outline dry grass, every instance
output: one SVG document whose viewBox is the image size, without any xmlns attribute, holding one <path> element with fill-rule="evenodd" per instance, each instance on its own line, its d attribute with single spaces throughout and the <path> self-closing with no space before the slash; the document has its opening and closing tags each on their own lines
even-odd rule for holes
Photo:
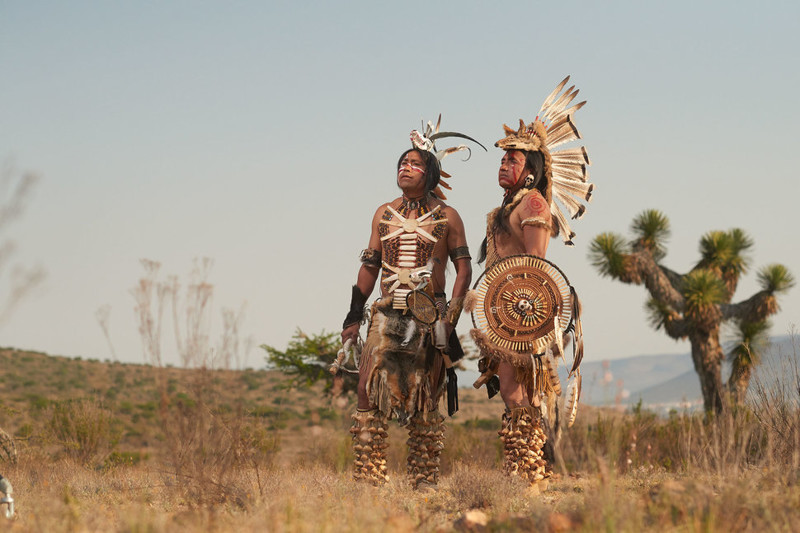
<svg viewBox="0 0 800 533">
<path fill-rule="evenodd" d="M 791 393 L 783 404 L 774 397 L 750 410 L 707 421 L 700 415 L 676 414 L 665 420 L 645 411 L 628 413 L 584 408 L 575 427 L 565 432 L 561 455 L 564 467 L 546 493 L 531 495 L 520 481 L 500 475 L 500 450 L 496 432 L 502 407 L 497 398 L 487 402 L 484 391 L 462 390 L 461 412 L 448 423 L 440 488 L 434 492 L 412 492 L 404 477 L 406 431 L 394 425 L 390 426 L 389 483 L 379 488 L 350 481 L 349 413 L 354 409 L 352 397 L 332 402 L 318 389 L 286 389 L 281 375 L 264 371 L 191 370 L 77 360 L 0 349 L 0 425 L 16 437 L 19 464 L 0 464 L 0 472 L 14 483 L 18 518 L 0 525 L 11 531 L 450 531 L 462 527 L 463 513 L 477 508 L 488 517 L 483 531 L 664 531 L 727 531 L 800 530 L 800 495 L 798 410 Z"/>
</svg>

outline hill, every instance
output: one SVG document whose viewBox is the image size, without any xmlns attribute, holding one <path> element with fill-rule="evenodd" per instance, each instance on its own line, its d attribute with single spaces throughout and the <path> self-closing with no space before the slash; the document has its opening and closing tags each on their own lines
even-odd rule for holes
<svg viewBox="0 0 800 533">
<path fill-rule="evenodd" d="M 337 437 L 345 437 L 355 405 L 354 395 L 350 394 L 335 400 L 325 393 L 321 384 L 310 387 L 290 387 L 284 374 L 275 370 L 208 370 L 167 367 L 157 368 L 147 365 L 71 358 L 9 348 L 0 348 L 0 426 L 17 438 L 17 444 L 21 449 L 44 443 L 58 455 L 68 455 L 69 443 L 61 442 L 53 427 L 60 413 L 67 409 L 92 411 L 103 415 L 106 424 L 93 460 L 102 461 L 114 454 L 139 460 L 156 459 L 163 455 L 167 430 L 164 426 L 164 413 L 178 409 L 188 413 L 200 405 L 214 414 L 238 416 L 252 429 L 256 428 L 278 441 L 291 442 L 309 428 L 329 427 Z M 488 402 L 484 391 L 465 389 L 460 394 L 460 410 L 452 421 L 462 424 L 485 418 L 498 426 L 503 407 L 498 397 Z M 295 454 L 292 446 L 281 446 L 275 458 L 279 461 L 291 461 Z"/>
<path fill-rule="evenodd" d="M 585 385 L 582 400 L 590 405 L 611 405 L 611 400 L 625 406 L 635 405 L 641 401 L 643 407 L 659 412 L 666 412 L 672 409 L 690 409 L 702 408 L 702 394 L 695 370 L 689 353 L 680 355 L 641 356 L 603 362 L 587 361 L 582 367 Z M 796 338 L 790 335 L 773 337 L 753 378 L 753 383 L 759 382 L 768 388 L 774 388 L 786 374 L 786 370 L 800 368 L 800 355 Z M 730 371 L 730 366 L 724 361 L 722 374 L 725 381 Z M 603 375 L 607 369 L 613 377 L 603 380 Z"/>
<path fill-rule="evenodd" d="M 696 529 L 715 531 L 797 530 L 800 520 L 795 503 L 798 499 L 796 412 L 777 407 L 767 425 L 750 416 L 718 421 L 690 415 L 662 420 L 644 410 L 632 413 L 582 406 L 576 425 L 564 430 L 559 461 L 549 491 L 540 495 L 514 476 L 502 475 L 503 454 L 497 434 L 503 404 L 498 397 L 487 401 L 483 390 L 461 389 L 461 411 L 447 423 L 440 489 L 430 492 L 413 491 L 405 479 L 406 430 L 390 423 L 387 462 L 391 481 L 380 487 L 351 482 L 350 416 L 355 403 L 352 395 L 334 400 L 320 386 L 288 388 L 286 377 L 275 371 L 181 369 L 81 360 L 5 348 L 0 351 L 0 425 L 16 436 L 19 462 L 0 461 L 1 473 L 13 482 L 18 520 L 6 522 L 0 515 L 0 529 L 11 531 L 378 531 L 385 532 L 475 530 L 498 531 L 598 531 L 654 531 Z M 485 527 L 465 525 L 470 517 L 483 521 Z"/>
</svg>

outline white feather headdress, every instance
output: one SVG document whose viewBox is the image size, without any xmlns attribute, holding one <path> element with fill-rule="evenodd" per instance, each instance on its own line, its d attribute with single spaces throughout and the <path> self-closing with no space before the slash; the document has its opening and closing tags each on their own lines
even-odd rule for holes
<svg viewBox="0 0 800 533">
<path fill-rule="evenodd" d="M 548 181 L 547 188 L 552 191 L 548 198 L 557 229 L 560 233 L 565 244 L 571 246 L 575 244 L 571 241 L 575 235 L 561 206 L 562 204 L 572 219 L 580 219 L 586 210 L 585 202 L 590 202 L 594 185 L 588 182 L 588 173 L 587 168 L 591 163 L 584 146 L 556 151 L 552 151 L 555 147 L 582 138 L 573 121 L 573 114 L 587 103 L 583 101 L 568 107 L 580 91 L 573 86 L 560 93 L 569 80 L 568 75 L 546 98 L 533 122 L 528 125 L 521 119 L 519 129 L 515 130 L 503 124 L 506 137 L 496 142 L 495 146 L 508 150 L 539 151 L 544 155 L 544 175 Z"/>
</svg>

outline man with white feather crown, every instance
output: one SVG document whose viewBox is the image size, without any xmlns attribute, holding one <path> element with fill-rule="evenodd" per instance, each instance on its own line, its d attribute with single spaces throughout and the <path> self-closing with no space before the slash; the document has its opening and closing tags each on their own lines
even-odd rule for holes
<svg viewBox="0 0 800 533">
<path fill-rule="evenodd" d="M 445 204 L 441 186 L 450 188 L 441 178 L 451 177 L 440 169 L 440 161 L 445 155 L 469 148 L 463 144 L 438 151 L 434 142 L 447 137 L 461 137 L 478 143 L 466 135 L 453 132 L 441 132 L 429 122 L 424 132 L 411 131 L 412 147 L 400 156 L 397 166 L 397 183 L 403 195 L 380 206 L 373 217 L 368 247 L 362 253 L 357 282 L 353 287 L 350 310 L 343 324 L 342 338 L 343 348 L 332 368 L 333 373 L 342 368 L 344 359 L 354 356 L 359 375 L 357 412 L 353 415 L 354 478 L 381 484 L 388 479 L 386 470 L 387 422 L 391 417 L 409 428 L 407 473 L 413 488 L 436 486 L 439 476 L 439 459 L 444 439 L 444 419 L 438 409 L 439 401 L 447 389 L 449 415 L 457 410 L 457 384 L 452 362 L 464 355 L 454 330 L 462 310 L 463 298 L 472 280 L 471 261 L 462 220 L 454 208 Z M 380 298 L 370 308 L 367 338 L 361 346 L 359 327 L 365 320 L 365 304 L 380 275 Z M 445 269 L 448 258 L 452 261 L 456 273 L 449 304 L 445 292 Z"/>
<path fill-rule="evenodd" d="M 499 433 L 504 446 L 504 471 L 527 480 L 535 491 L 546 488 L 552 470 L 545 453 L 548 433 L 556 443 L 560 435 L 561 417 L 566 415 L 568 426 L 574 421 L 580 389 L 580 363 L 583 352 L 580 306 L 576 293 L 558 267 L 545 259 L 549 239 L 560 234 L 566 244 L 571 246 L 574 234 L 556 198 L 563 204 L 571 218 L 580 218 L 594 186 L 588 183 L 587 167 L 590 163 L 584 147 L 552 152 L 555 146 L 580 138 L 572 116 L 585 102 L 569 106 L 579 91 L 572 86 L 562 92 L 568 81 L 567 76 L 546 99 L 534 121 L 527 125 L 521 118 L 517 130 L 504 126 L 506 136 L 494 145 L 504 150 L 498 175 L 499 184 L 504 190 L 503 203 L 487 215 L 487 236 L 481 247 L 478 263 L 486 262 L 486 269 L 466 298 L 464 308 L 471 313 L 475 327 L 470 332 L 480 351 L 479 370 L 482 374 L 475 384 L 476 388 L 486 384 L 490 398 L 499 391 L 506 407 Z M 562 391 L 558 370 L 558 359 L 566 360 L 564 352 L 565 339 L 572 337 L 573 356 L 565 402 L 560 401 Z"/>
</svg>

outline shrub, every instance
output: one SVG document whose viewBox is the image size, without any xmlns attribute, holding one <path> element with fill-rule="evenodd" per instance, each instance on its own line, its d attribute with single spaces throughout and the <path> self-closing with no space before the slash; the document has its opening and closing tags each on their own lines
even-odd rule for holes
<svg viewBox="0 0 800 533">
<path fill-rule="evenodd" d="M 51 437 L 61 445 L 65 454 L 84 464 L 91 462 L 99 455 L 107 452 L 115 447 L 119 437 L 112 424 L 112 415 L 100 402 L 90 399 L 79 399 L 53 403 L 48 429 Z"/>
</svg>

